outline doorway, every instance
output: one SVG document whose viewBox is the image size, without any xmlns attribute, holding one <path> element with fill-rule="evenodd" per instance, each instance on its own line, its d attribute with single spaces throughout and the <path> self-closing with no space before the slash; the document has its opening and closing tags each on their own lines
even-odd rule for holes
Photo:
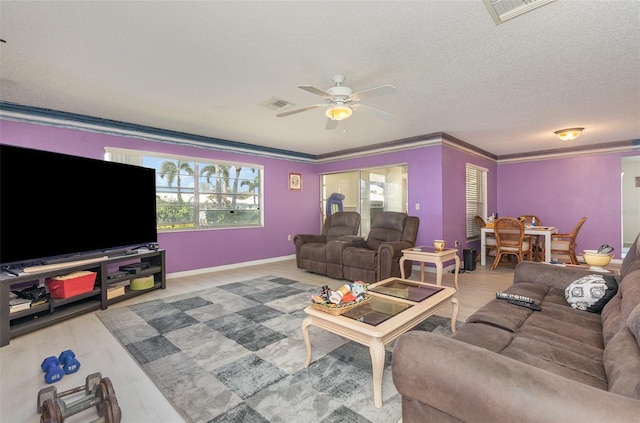
<svg viewBox="0 0 640 423">
<path fill-rule="evenodd" d="M 381 211 L 391 211 L 406 212 L 408 202 L 407 165 L 396 165 L 385 167 L 364 169 L 353 171 L 335 173 L 322 175 L 321 180 L 321 189 L 323 217 L 323 222 L 327 215 L 327 201 L 333 193 L 343 194 L 343 211 L 351 211 L 360 212 L 361 218 L 360 235 L 365 236 L 369 233 L 371 219 L 374 214 Z"/>
<path fill-rule="evenodd" d="M 640 230 L 640 156 L 622 157 L 622 187 L 621 191 L 622 195 L 621 208 L 622 242 L 622 257 L 624 257 L 638 234 Z"/>
</svg>

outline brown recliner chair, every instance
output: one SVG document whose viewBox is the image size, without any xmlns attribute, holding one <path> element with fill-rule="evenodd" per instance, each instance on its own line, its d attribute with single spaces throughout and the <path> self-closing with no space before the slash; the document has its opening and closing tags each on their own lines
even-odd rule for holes
<svg viewBox="0 0 640 423">
<path fill-rule="evenodd" d="M 343 279 L 341 254 L 347 240 L 353 239 L 362 240 L 362 238 L 357 236 L 361 220 L 360 214 L 356 212 L 338 212 L 327 217 L 324 222 L 321 234 L 297 234 L 294 238 L 296 249 L 296 263 L 298 268 L 339 279 Z"/>
<path fill-rule="evenodd" d="M 419 217 L 409 216 L 405 213 L 384 211 L 375 214 L 372 219 L 370 231 L 366 240 L 352 242 L 343 249 L 342 256 L 342 266 L 343 278 L 352 281 L 361 280 L 367 283 L 372 283 L 388 278 L 401 276 L 399 261 L 402 255 L 402 249 L 414 248 L 419 228 Z M 407 259 L 404 263 L 406 279 L 410 277 L 413 263 Z"/>
</svg>

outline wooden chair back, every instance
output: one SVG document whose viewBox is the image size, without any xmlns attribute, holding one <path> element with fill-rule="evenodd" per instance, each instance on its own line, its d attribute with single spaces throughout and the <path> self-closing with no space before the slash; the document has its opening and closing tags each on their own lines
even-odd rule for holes
<svg viewBox="0 0 640 423">
<path fill-rule="evenodd" d="M 552 256 L 556 255 L 561 257 L 568 256 L 569 260 L 572 264 L 578 264 L 576 252 L 576 239 L 581 228 L 588 218 L 583 216 L 578 222 L 571 233 L 557 233 L 552 235 L 551 250 L 551 254 Z M 559 242 L 554 243 L 554 241 L 565 241 L 561 243 Z M 560 247 L 562 248 L 553 248 L 556 246 Z M 566 245 L 568 241 L 568 250 Z"/>
<path fill-rule="evenodd" d="M 518 251 L 522 249 L 522 245 L 524 238 L 524 225 L 519 220 L 514 218 L 505 217 L 503 218 L 499 218 L 494 224 L 494 231 L 497 242 L 498 250 L 506 248 L 515 249 Z"/>
<path fill-rule="evenodd" d="M 531 249 L 531 243 L 525 240 L 524 225 L 519 219 L 508 217 L 503 217 L 497 219 L 494 223 L 494 231 L 497 243 L 497 253 L 490 270 L 493 270 L 500 264 L 502 259 L 509 255 L 516 256 L 519 263 L 523 260 L 526 254 L 531 261 L 532 256 Z"/>
<path fill-rule="evenodd" d="M 485 227 L 486 227 L 486 223 L 483 218 L 477 215 L 474 218 L 476 226 L 477 226 L 479 230 L 480 230 Z"/>
</svg>

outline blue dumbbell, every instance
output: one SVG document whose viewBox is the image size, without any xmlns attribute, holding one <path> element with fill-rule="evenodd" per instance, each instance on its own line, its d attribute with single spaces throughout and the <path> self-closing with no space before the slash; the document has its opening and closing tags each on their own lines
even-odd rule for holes
<svg viewBox="0 0 640 423">
<path fill-rule="evenodd" d="M 51 356 L 46 358 L 41 364 L 41 368 L 45 374 L 44 377 L 45 381 L 50 384 L 57 382 L 62 379 L 64 374 L 63 370 L 59 366 L 59 360 L 55 356 Z"/>
<path fill-rule="evenodd" d="M 59 361 L 65 374 L 70 374 L 74 373 L 78 371 L 80 367 L 79 361 L 75 357 L 75 353 L 71 350 L 64 350 L 58 358 Z"/>
</svg>

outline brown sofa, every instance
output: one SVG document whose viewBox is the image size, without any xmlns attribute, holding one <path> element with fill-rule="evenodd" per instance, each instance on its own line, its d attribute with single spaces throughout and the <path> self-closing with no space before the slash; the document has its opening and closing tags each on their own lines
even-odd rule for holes
<svg viewBox="0 0 640 423">
<path fill-rule="evenodd" d="M 401 277 L 399 262 L 402 255 L 402 249 L 414 247 L 418 232 L 420 218 L 401 212 L 382 211 L 375 214 L 372 219 L 370 231 L 366 240 L 361 237 L 348 234 L 345 230 L 337 230 L 327 229 L 326 236 L 324 226 L 322 235 L 311 235 L 299 234 L 294 237 L 294 242 L 296 246 L 296 259 L 297 267 L 311 272 L 325 275 L 333 278 L 353 281 L 360 280 L 371 283 L 391 277 Z M 412 261 L 406 260 L 404 264 L 406 278 L 411 275 Z M 343 214 L 350 213 L 358 214 L 353 212 L 342 212 Z M 343 224 L 338 227 L 347 228 Z"/>
<path fill-rule="evenodd" d="M 619 290 L 598 314 L 573 308 L 565 300 L 565 288 L 574 281 L 591 272 L 579 269 L 524 262 L 517 265 L 513 284 L 506 292 L 532 297 L 541 307 L 542 311 L 534 311 L 495 299 L 481 307 L 451 338 L 421 331 L 410 331 L 400 337 L 394 345 L 392 367 L 393 382 L 402 396 L 402 423 L 425 422 L 608 422 L 640 422 L 640 252 L 637 238 L 623 261 L 617 280 Z"/>
<path fill-rule="evenodd" d="M 355 212 L 338 212 L 327 217 L 323 225 L 321 234 L 298 234 L 294 236 L 294 242 L 296 249 L 296 263 L 298 268 L 340 279 L 343 277 L 341 255 L 345 244 L 341 241 L 352 239 L 362 239 L 358 235 L 361 219 L 360 213 Z"/>
</svg>

